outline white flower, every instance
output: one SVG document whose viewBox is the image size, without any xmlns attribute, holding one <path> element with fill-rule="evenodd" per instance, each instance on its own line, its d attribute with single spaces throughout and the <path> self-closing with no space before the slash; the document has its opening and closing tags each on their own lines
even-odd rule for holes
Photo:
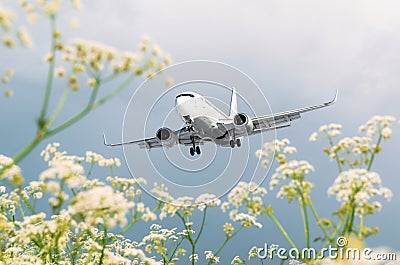
<svg viewBox="0 0 400 265">
<path fill-rule="evenodd" d="M 256 217 L 248 214 L 242 213 L 237 213 L 233 219 L 235 221 L 236 221 L 240 222 L 243 226 L 248 227 L 255 226 L 259 228 L 262 228 L 262 224 L 258 222 Z"/>
<path fill-rule="evenodd" d="M 189 260 L 192 261 L 194 260 L 194 262 L 198 262 L 198 254 L 193 254 L 189 256 Z"/>
<path fill-rule="evenodd" d="M 103 224 L 111 228 L 118 224 L 118 225 L 122 226 L 126 225 L 127 221 L 126 215 L 130 206 L 128 202 L 120 192 L 116 192 L 109 186 L 105 186 L 103 187 L 96 187 L 87 191 L 81 192 L 77 194 L 70 207 L 69 210 L 72 214 L 76 214 L 84 217 L 85 221 L 89 224 Z"/>
<path fill-rule="evenodd" d="M 238 256 L 236 256 L 232 259 L 231 264 L 232 265 L 234 265 L 245 264 L 243 259 Z"/>
<path fill-rule="evenodd" d="M 6 156 L 0 154 L 0 171 L 4 167 L 8 166 L 9 168 L 2 173 L 2 175 L 0 175 L 0 180 L 5 177 L 9 179 L 13 184 L 21 184 L 22 181 L 23 183 L 22 171 L 21 173 L 21 168 L 16 165 L 12 164 L 15 162 L 12 159 Z M 9 166 L 9 165 L 13 165 L 10 167 Z"/>
<path fill-rule="evenodd" d="M 213 251 L 208 250 L 204 252 L 205 255 L 207 260 L 208 260 L 212 261 L 210 262 L 215 264 L 219 263 L 220 259 L 220 258 L 216 256 L 211 252 Z"/>
<path fill-rule="evenodd" d="M 392 131 L 390 128 L 386 127 L 382 129 L 381 133 L 384 139 L 389 139 L 391 137 Z"/>
<path fill-rule="evenodd" d="M 221 203 L 220 199 L 216 198 L 217 197 L 213 194 L 206 193 L 200 195 L 196 198 L 195 203 L 196 204 L 198 205 L 198 209 L 202 211 L 203 210 L 208 206 L 208 207 L 212 207 L 220 205 Z"/>
<path fill-rule="evenodd" d="M 309 138 L 309 141 L 314 142 L 312 141 L 317 141 L 318 139 L 318 134 L 319 133 L 315 132 L 311 134 Z"/>
<path fill-rule="evenodd" d="M 370 214 L 368 211 L 370 205 L 374 206 L 378 209 L 382 206 L 375 201 L 370 202 L 373 196 L 382 196 L 386 199 L 390 199 L 393 193 L 388 188 L 382 187 L 380 177 L 377 173 L 368 171 L 364 169 L 351 169 L 351 170 L 342 172 L 336 179 L 333 184 L 328 190 L 328 195 L 336 195 L 337 200 L 344 203 L 348 202 L 353 198 L 356 205 L 356 213 L 361 215 Z"/>
<path fill-rule="evenodd" d="M 319 128 L 319 132 L 323 132 L 323 133 L 327 132 L 328 126 L 327 125 L 323 125 Z"/>
</svg>

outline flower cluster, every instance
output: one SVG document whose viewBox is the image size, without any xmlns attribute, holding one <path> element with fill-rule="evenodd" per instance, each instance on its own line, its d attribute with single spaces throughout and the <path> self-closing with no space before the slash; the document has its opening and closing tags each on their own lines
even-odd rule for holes
<svg viewBox="0 0 400 265">
<path fill-rule="evenodd" d="M 381 151 L 381 139 L 387 140 L 391 137 L 392 131 L 390 127 L 395 120 L 394 116 L 378 116 L 376 115 L 359 127 L 359 133 L 365 133 L 365 136 L 345 137 L 334 143 L 334 138 L 341 134 L 342 125 L 336 124 L 323 125 L 319 128 L 319 132 L 312 133 L 309 139 L 311 141 L 315 141 L 319 138 L 324 137 L 328 138 L 329 146 L 324 149 L 324 152 L 328 154 L 331 159 L 336 161 L 340 170 L 345 166 L 352 168 L 356 168 L 365 166 L 370 168 L 374 156 Z M 372 144 L 374 136 L 379 135 L 376 144 Z"/>
<path fill-rule="evenodd" d="M 15 12 L 9 8 L 5 7 L 0 2 L 0 29 L 3 31 L 0 31 L 0 37 L 2 37 L 2 42 L 5 47 L 12 48 L 16 47 L 16 38 L 22 46 L 27 47 L 32 47 L 32 41 L 30 35 L 27 30 L 23 27 L 19 27 L 18 29 L 14 29 L 14 25 L 16 18 Z"/>
<path fill-rule="evenodd" d="M 124 226 L 127 224 L 127 220 L 126 215 L 128 211 L 132 206 L 124 197 L 121 193 L 115 191 L 109 186 L 105 186 L 103 187 L 96 187 L 92 189 L 78 193 L 72 201 L 68 210 L 73 215 L 83 219 L 88 225 L 103 225 L 107 227 L 112 228 L 117 225 Z"/>
<path fill-rule="evenodd" d="M 81 9 L 82 5 L 81 0 L 66 1 L 64 0 L 41 0 L 37 1 L 27 0 L 20 0 L 19 4 L 25 11 L 27 15 L 27 20 L 31 23 L 35 23 L 38 19 L 39 15 L 44 14 L 50 17 L 54 17 L 58 13 L 64 8 L 71 3 L 73 8 L 77 10 Z"/>
<path fill-rule="evenodd" d="M 149 39 L 145 38 L 139 46 L 140 50 L 136 53 L 128 51 L 120 51 L 113 47 L 97 42 L 80 39 L 73 40 L 70 44 L 66 45 L 59 41 L 56 47 L 62 54 L 61 56 L 63 61 L 55 70 L 54 75 L 61 78 L 67 76 L 67 84 L 76 91 L 80 89 L 81 85 L 81 74 L 86 73 L 86 84 L 90 87 L 97 87 L 116 78 L 119 74 L 126 73 L 132 73 L 136 75 L 145 74 L 146 77 L 151 77 L 154 73 L 164 68 L 171 62 L 168 56 L 163 56 L 157 45 L 152 45 Z M 51 63 L 54 59 L 54 54 L 47 54 L 44 60 Z"/>
<path fill-rule="evenodd" d="M 204 252 L 205 256 L 206 256 L 206 260 L 210 260 L 210 263 L 213 264 L 218 264 L 220 262 L 220 258 L 214 255 L 212 251 L 208 250 Z"/>
<path fill-rule="evenodd" d="M 287 197 L 290 203 L 295 198 L 299 199 L 303 196 L 308 196 L 314 184 L 304 179 L 305 175 L 314 170 L 313 166 L 308 162 L 304 160 L 292 160 L 288 161 L 286 156 L 298 152 L 295 147 L 290 145 L 290 141 L 286 139 L 281 140 L 277 139 L 273 141 L 265 143 L 263 149 L 256 152 L 256 157 L 265 157 L 265 154 L 275 151 L 274 155 L 280 164 L 276 169 L 275 173 L 273 174 L 269 183 L 270 190 L 272 190 L 279 185 L 281 185 L 280 191 L 277 193 L 277 197 L 280 198 Z M 338 127 L 339 126 L 335 125 L 329 127 L 337 131 Z M 289 183 L 284 184 L 288 179 Z M 267 163 L 263 163 L 265 167 Z"/>
<path fill-rule="evenodd" d="M 386 199 L 390 199 L 392 196 L 391 190 L 381 185 L 381 179 L 378 173 L 368 171 L 364 169 L 354 169 L 342 172 L 336 179 L 333 184 L 328 190 L 328 195 L 334 195 L 339 202 L 342 202 L 342 207 L 346 207 L 350 204 L 354 204 L 356 213 L 363 216 L 373 214 L 376 209 L 381 209 L 381 203 L 377 201 L 369 201 L 375 196 L 382 196 Z"/>
<path fill-rule="evenodd" d="M 5 72 L 4 76 L 0 79 L 2 84 L 5 85 L 9 82 L 10 78 L 14 75 L 14 71 L 11 69 L 7 69 Z M 11 90 L 7 89 L 4 91 L 4 95 L 7 97 L 11 97 L 13 94 L 13 92 Z"/>
<path fill-rule="evenodd" d="M 296 152 L 297 152 L 297 150 L 294 146 L 290 146 L 290 140 L 286 138 L 281 140 L 277 139 L 273 140 L 274 141 L 264 143 L 263 149 L 260 149 L 256 151 L 256 155 L 259 159 L 263 159 L 261 161 L 262 166 L 266 167 L 267 165 L 271 164 L 274 157 L 278 159 L 279 163 L 282 164 L 286 162 L 286 154 L 292 154 Z"/>
<path fill-rule="evenodd" d="M 181 258 L 179 257 L 185 256 L 186 252 L 185 248 L 179 248 L 182 241 L 181 233 L 177 233 L 176 230 L 177 228 L 170 229 L 162 228 L 162 226 L 157 224 L 153 224 L 150 228 L 151 230 L 149 234 L 142 238 L 142 243 L 145 247 L 145 251 L 150 254 L 156 253 L 163 257 L 166 264 L 174 264 Z"/>
<path fill-rule="evenodd" d="M 395 117 L 387 115 L 385 116 L 381 116 L 375 115 L 363 125 L 360 126 L 359 129 L 360 132 L 365 132 L 366 136 L 371 137 L 377 134 L 382 136 L 384 139 L 388 139 L 391 137 L 392 131 L 389 126 L 396 120 Z"/>
<path fill-rule="evenodd" d="M 227 196 L 227 200 L 221 204 L 221 208 L 223 212 L 230 210 L 229 215 L 232 221 L 240 223 L 244 227 L 256 227 L 261 228 L 262 224 L 257 221 L 257 216 L 261 215 L 265 209 L 265 206 L 262 200 L 262 196 L 264 196 L 267 192 L 265 188 L 258 186 L 254 183 L 239 182 L 230 192 Z M 230 223 L 225 223 L 224 228 L 225 233 L 229 238 L 232 234 L 234 227 Z"/>
<path fill-rule="evenodd" d="M 24 177 L 23 179 L 21 168 L 14 164 L 12 159 L 6 156 L 0 154 L 0 170 L 4 168 L 8 168 L 0 175 L 0 180 L 5 179 L 9 180 L 12 184 L 17 185 L 21 185 L 24 181 Z"/>
</svg>

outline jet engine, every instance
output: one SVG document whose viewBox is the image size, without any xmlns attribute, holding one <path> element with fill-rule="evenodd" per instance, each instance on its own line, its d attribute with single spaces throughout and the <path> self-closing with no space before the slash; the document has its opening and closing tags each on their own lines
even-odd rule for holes
<svg viewBox="0 0 400 265">
<path fill-rule="evenodd" d="M 235 126 L 240 128 L 241 127 L 245 127 L 248 133 L 249 132 L 253 130 L 253 125 L 252 121 L 249 117 L 249 116 L 243 113 L 239 113 L 234 116 L 233 121 Z"/>
<path fill-rule="evenodd" d="M 164 127 L 162 128 L 160 128 L 156 133 L 156 137 L 163 145 L 164 146 L 171 146 L 175 144 L 176 142 L 176 137 L 174 133 L 171 129 Z"/>
</svg>

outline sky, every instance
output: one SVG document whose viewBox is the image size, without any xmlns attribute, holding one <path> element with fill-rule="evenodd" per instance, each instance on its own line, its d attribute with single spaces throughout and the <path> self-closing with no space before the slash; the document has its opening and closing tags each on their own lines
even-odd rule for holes
<svg viewBox="0 0 400 265">
<path fill-rule="evenodd" d="M 297 158 L 308 160 L 317 170 L 309 176 L 317 184 L 313 194 L 317 200 L 316 205 L 326 217 L 338 204 L 333 197 L 328 197 L 326 191 L 337 175 L 334 165 L 322 152 L 325 142 L 310 143 L 307 138 L 323 124 L 334 122 L 342 124 L 344 137 L 356 135 L 358 127 L 375 114 L 400 116 L 398 104 L 400 97 L 400 19 L 398 12 L 400 5 L 399 1 L 319 1 L 315 0 L 297 1 L 208 1 L 130 1 L 126 0 L 114 1 L 99 0 L 94 3 L 83 1 L 84 9 L 78 13 L 66 11 L 60 18 L 60 27 L 66 39 L 83 38 L 99 41 L 122 50 L 136 49 L 142 35 L 147 35 L 165 51 L 170 54 L 174 63 L 195 60 L 211 60 L 231 65 L 245 73 L 255 82 L 266 97 L 273 112 L 277 112 L 321 103 L 331 99 L 338 88 L 339 94 L 337 103 L 332 107 L 305 114 L 290 127 L 277 131 L 277 138 L 289 138 L 298 150 Z M 34 120 L 38 116 L 42 95 L 41 87 L 45 80 L 46 66 L 41 61 L 48 47 L 47 25 L 43 20 L 29 28 L 32 33 L 35 45 L 30 51 L 19 50 L 11 54 L 0 50 L 1 61 L 9 63 L 17 72 L 13 81 L 14 98 L 8 99 L 0 98 L 2 126 L 0 145 L 1 152 L 11 156 L 19 149 L 23 147 L 34 134 Z M 141 84 L 138 80 L 121 94 L 66 131 L 47 140 L 60 142 L 70 153 L 83 154 L 85 150 L 92 150 L 108 156 L 123 156 L 122 149 L 105 149 L 102 145 L 101 132 L 106 131 L 110 141 L 120 141 L 125 110 L 131 97 Z M 399 187 L 399 166 L 397 162 L 399 143 L 399 124 L 394 125 L 393 139 L 384 144 L 384 152 L 377 159 L 373 169 L 380 173 L 384 184 L 393 190 L 394 196 L 390 202 L 384 202 L 382 211 L 367 219 L 370 225 L 380 225 L 380 232 L 366 243 L 371 246 L 389 246 L 396 248 L 400 234 L 397 223 L 400 198 L 395 187 Z M 278 216 L 300 242 L 302 237 L 298 209 L 274 197 L 276 191 L 271 191 L 267 198 L 277 207 Z M 38 155 L 45 142 L 20 164 L 25 171 L 35 176 L 45 167 Z M 264 237 L 257 237 L 257 245 L 271 239 L 282 245 L 287 244 L 272 223 L 267 223 Z M 258 235 L 256 231 L 251 231 L 241 239 L 249 243 L 244 248 L 234 243 L 229 250 L 244 253 L 253 245 L 252 236 Z M 66 115 L 73 112 L 82 102 L 84 97 L 74 96 L 73 101 L 66 108 Z M 260 140 L 255 138 L 249 142 L 250 151 L 260 149 Z M 80 26 L 76 29 L 68 28 L 70 18 L 79 18 Z M 212 216 L 209 226 L 212 232 L 221 222 L 216 216 Z M 257 158 L 250 154 L 248 163 L 257 167 Z M 218 95 L 220 100 L 229 100 L 229 92 Z M 128 169 L 124 165 L 120 173 L 127 176 Z M 247 101 L 257 100 L 249 93 Z M 171 109 L 174 99 L 171 95 Z"/>
</svg>

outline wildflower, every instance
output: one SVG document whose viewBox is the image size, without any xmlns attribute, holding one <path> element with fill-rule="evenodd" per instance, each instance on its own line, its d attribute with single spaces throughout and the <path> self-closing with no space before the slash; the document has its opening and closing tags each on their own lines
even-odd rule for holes
<svg viewBox="0 0 400 265">
<path fill-rule="evenodd" d="M 236 256 L 232 259 L 231 264 L 232 265 L 246 264 L 244 260 L 238 256 Z"/>
<path fill-rule="evenodd" d="M 220 258 L 216 256 L 211 252 L 213 251 L 208 250 L 204 252 L 205 255 L 207 260 L 210 260 L 210 262 L 215 264 L 219 263 L 220 259 Z"/>
<path fill-rule="evenodd" d="M 15 47 L 15 43 L 13 39 L 11 37 L 7 36 L 4 36 L 2 40 L 4 45 L 9 48 L 13 48 Z"/>
<path fill-rule="evenodd" d="M 198 254 L 193 254 L 189 256 L 189 259 L 192 263 L 193 259 L 195 263 L 198 262 Z"/>
<path fill-rule="evenodd" d="M 263 248 L 259 248 L 255 246 L 254 246 L 249 250 L 248 254 L 248 258 L 249 260 L 254 257 L 257 257 L 259 253 L 262 249 Z"/>
<path fill-rule="evenodd" d="M 88 86 L 93 87 L 97 86 L 98 83 L 96 79 L 94 78 L 89 78 L 87 82 Z"/>
<path fill-rule="evenodd" d="M 6 31 L 8 31 L 10 29 L 11 23 L 15 18 L 15 14 L 11 10 L 7 9 L 1 5 L 0 6 L 0 26 Z"/>
<path fill-rule="evenodd" d="M 72 202 L 69 211 L 72 215 L 83 216 L 86 223 L 93 225 L 99 224 L 103 224 L 111 228 L 117 225 L 124 226 L 127 222 L 126 214 L 127 214 L 129 207 L 129 203 L 120 192 L 116 192 L 109 186 L 105 186 L 103 187 L 96 187 L 87 191 L 78 193 Z"/>
<path fill-rule="evenodd" d="M 154 45 L 152 49 L 152 51 L 153 55 L 158 56 L 161 54 L 161 51 L 159 47 L 160 46 Z"/>
<path fill-rule="evenodd" d="M 53 61 L 54 57 L 53 54 L 49 53 L 45 55 L 43 59 L 45 62 L 49 62 Z"/>
<path fill-rule="evenodd" d="M 202 211 L 208 206 L 208 207 L 212 207 L 217 206 L 221 204 L 221 202 L 214 194 L 210 194 L 206 193 L 205 194 L 199 195 L 197 199 L 196 197 L 195 204 L 196 204 L 198 205 L 198 209 Z"/>
<path fill-rule="evenodd" d="M 240 222 L 244 227 L 248 227 L 255 226 L 259 228 L 262 228 L 262 224 L 256 221 L 256 217 L 248 214 L 243 213 L 239 213 L 234 216 L 233 220 L 236 221 Z"/>
<path fill-rule="evenodd" d="M 233 236 L 232 235 L 232 234 L 234 230 L 234 228 L 232 224 L 228 222 L 226 222 L 223 226 L 223 230 L 225 233 L 227 237 Z"/>
<path fill-rule="evenodd" d="M 381 133 L 383 137 L 385 140 L 390 138 L 392 131 L 390 128 L 386 127 L 382 129 Z"/>
<path fill-rule="evenodd" d="M 369 120 L 364 124 L 359 127 L 359 131 L 361 132 L 365 132 L 368 137 L 371 137 L 377 133 L 381 134 L 384 138 L 385 139 L 391 138 L 390 137 L 391 133 L 390 126 L 396 119 L 392 116 L 388 115 L 384 116 L 380 116 L 376 115 Z"/>
<path fill-rule="evenodd" d="M 307 139 L 311 142 L 314 142 L 318 140 L 318 133 L 317 132 L 313 132 L 310 136 L 311 137 Z"/>
<path fill-rule="evenodd" d="M 65 69 L 61 66 L 55 69 L 55 76 L 59 77 L 63 77 L 65 74 Z"/>
<path fill-rule="evenodd" d="M 1 78 L 1 82 L 5 84 L 9 82 L 9 77 L 7 76 L 5 76 Z"/>
<path fill-rule="evenodd" d="M 17 33 L 17 35 L 21 44 L 25 47 L 32 47 L 33 43 L 29 34 L 25 28 L 20 28 Z"/>
<path fill-rule="evenodd" d="M 375 209 L 380 209 L 380 204 L 376 202 L 370 202 L 373 196 L 382 196 L 386 199 L 391 199 L 392 193 L 389 188 L 382 187 L 380 177 L 377 173 L 368 171 L 364 169 L 351 169 L 343 172 L 337 177 L 333 184 L 328 190 L 328 195 L 336 195 L 336 199 L 340 202 L 343 202 L 341 207 L 345 207 L 349 202 L 354 203 L 355 207 L 356 213 L 360 215 L 366 215 L 374 213 Z"/>
<path fill-rule="evenodd" d="M 24 178 L 22 176 L 21 168 L 16 165 L 14 165 L 14 163 L 12 159 L 6 156 L 0 154 L 0 170 L 7 166 L 9 168 L 3 172 L 0 176 L 0 180 L 4 178 L 10 179 L 11 183 L 12 183 L 16 185 L 20 185 L 24 182 Z"/>
<path fill-rule="evenodd" d="M 6 75 L 9 76 L 13 76 L 14 75 L 14 71 L 11 69 L 7 69 L 6 71 Z"/>
</svg>

